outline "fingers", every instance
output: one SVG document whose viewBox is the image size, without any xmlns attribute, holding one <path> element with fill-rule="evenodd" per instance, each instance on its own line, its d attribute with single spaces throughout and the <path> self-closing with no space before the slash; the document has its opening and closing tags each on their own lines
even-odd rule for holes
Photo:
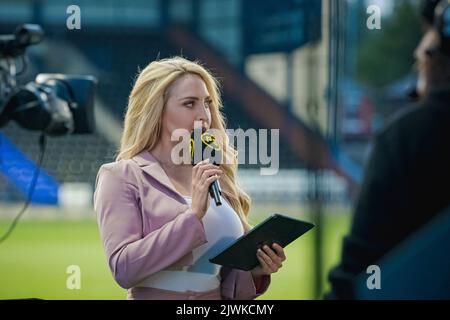
<svg viewBox="0 0 450 320">
<path fill-rule="evenodd" d="M 277 255 L 273 250 L 268 247 L 270 246 L 265 245 L 263 248 L 264 252 L 269 256 L 273 263 L 275 263 L 277 265 L 281 265 L 282 261 L 282 258 Z"/>
<path fill-rule="evenodd" d="M 207 191 L 212 182 L 218 180 L 223 173 L 218 166 L 209 163 L 209 159 L 200 162 L 193 167 L 191 184 L 192 190 L 192 207 L 194 211 L 199 217 L 201 219 L 206 213 L 207 209 L 209 206 L 209 197 Z"/>
<path fill-rule="evenodd" d="M 261 255 L 258 248 L 257 254 L 257 258 L 260 264 L 260 268 L 262 269 L 263 274 L 268 274 L 272 273 L 271 270 L 271 268 L 269 267 L 264 259 Z"/>
<path fill-rule="evenodd" d="M 277 254 L 266 245 L 262 248 L 264 250 L 258 249 L 257 253 L 258 259 L 259 261 L 260 259 L 261 267 L 266 268 L 266 272 L 271 273 L 277 272 L 282 266 L 282 263 L 285 259 L 284 251 L 282 247 L 276 244 L 272 245 L 277 252 Z"/>
<path fill-rule="evenodd" d="M 198 172 L 200 167 L 205 166 L 203 165 L 209 164 L 209 159 L 204 159 L 206 160 L 203 160 L 199 162 L 195 165 L 194 165 L 193 169 L 193 173 L 195 173 L 195 177 Z"/>
<path fill-rule="evenodd" d="M 270 256 L 260 249 L 258 249 L 257 254 L 258 259 L 260 262 L 263 269 L 268 271 L 268 273 L 276 273 L 281 266 L 281 262 L 280 264 L 275 263 L 271 258 Z"/>
<path fill-rule="evenodd" d="M 281 259 L 282 262 L 286 260 L 286 258 L 283 247 L 282 248 L 279 244 L 275 243 L 272 246 L 273 250 L 274 248 L 277 254 Z"/>
<path fill-rule="evenodd" d="M 205 181 L 210 177 L 214 175 L 218 175 L 220 177 L 222 175 L 222 171 L 220 169 L 214 168 L 216 169 L 211 169 L 203 171 L 202 175 L 201 176 L 201 181 L 203 182 Z"/>
<path fill-rule="evenodd" d="M 216 175 L 212 176 L 208 178 L 205 180 L 205 184 L 203 186 L 206 188 L 208 188 L 212 182 L 218 180 L 220 177 Z"/>
<path fill-rule="evenodd" d="M 209 159 L 207 159 L 200 162 L 196 165 L 194 166 L 193 173 L 193 178 L 200 180 L 204 172 L 204 171 L 213 169 L 222 171 L 215 165 L 209 163 Z"/>
<path fill-rule="evenodd" d="M 211 176 L 217 175 L 220 177 L 223 173 L 223 171 L 217 166 L 213 164 L 209 164 L 209 159 L 207 159 L 203 161 L 194 166 L 193 177 L 193 184 L 197 184 L 199 187 L 204 185 Z M 212 181 L 210 179 L 208 182 Z M 208 185 L 209 186 L 210 182 Z"/>
<path fill-rule="evenodd" d="M 257 258 L 260 263 L 259 270 L 261 270 L 262 274 L 268 274 L 275 273 L 282 267 L 282 263 L 286 258 L 283 247 L 276 243 L 272 244 L 273 251 L 268 245 L 264 245 L 262 249 L 257 249 Z"/>
</svg>

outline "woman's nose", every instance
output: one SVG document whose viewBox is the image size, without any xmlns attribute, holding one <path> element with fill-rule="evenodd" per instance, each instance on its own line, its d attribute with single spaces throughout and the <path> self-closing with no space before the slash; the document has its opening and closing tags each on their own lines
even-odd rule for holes
<svg viewBox="0 0 450 320">
<path fill-rule="evenodd" d="M 203 124 L 205 124 L 209 121 L 208 116 L 206 108 L 202 107 L 201 107 L 197 109 L 199 109 L 199 110 L 197 114 L 196 121 L 202 121 Z"/>
</svg>

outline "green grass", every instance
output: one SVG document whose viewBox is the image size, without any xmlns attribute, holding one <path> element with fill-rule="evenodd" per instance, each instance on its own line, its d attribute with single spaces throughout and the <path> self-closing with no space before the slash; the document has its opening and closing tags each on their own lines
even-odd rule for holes
<svg viewBox="0 0 450 320">
<path fill-rule="evenodd" d="M 8 240 L 0 245 L 0 299 L 31 298 L 54 299 L 125 299 L 126 291 L 118 286 L 113 279 L 109 270 L 100 240 L 97 226 L 94 220 L 72 221 L 53 220 L 47 221 L 28 221 L 20 222 Z M 314 299 L 313 243 L 315 230 L 310 232 L 296 241 L 286 248 L 287 259 L 280 271 L 273 275 L 272 283 L 268 291 L 258 299 Z M 349 215 L 327 215 L 324 220 L 323 234 L 324 254 L 324 270 L 328 271 L 339 259 L 341 239 L 348 229 Z M 69 265 L 78 265 L 81 269 L 81 290 L 69 290 L 66 286 L 66 282 L 69 276 L 66 271 Z M 3 234 L 10 222 L 9 220 L 0 220 L 0 233 Z M 326 275 L 325 271 L 324 276 L 324 285 Z"/>
</svg>

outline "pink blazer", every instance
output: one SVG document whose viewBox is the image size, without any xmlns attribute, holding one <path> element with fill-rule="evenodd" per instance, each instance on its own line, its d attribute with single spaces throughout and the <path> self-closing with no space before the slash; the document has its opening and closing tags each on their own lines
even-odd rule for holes
<svg viewBox="0 0 450 320">
<path fill-rule="evenodd" d="M 180 293 L 135 286 L 142 281 L 160 270 L 168 268 L 179 269 L 184 266 L 190 266 L 193 262 L 193 249 L 207 242 L 203 225 L 191 210 L 183 197 L 179 194 L 162 168 L 153 156 L 147 151 L 143 151 L 131 159 L 101 165 L 98 173 L 94 198 L 94 206 L 102 240 L 108 263 L 114 278 L 121 287 L 128 289 L 128 299 L 253 299 L 266 291 L 270 282 L 270 276 L 265 276 L 257 289 L 250 273 L 235 269 L 221 268 L 221 286 L 217 291 L 200 294 L 192 292 Z"/>
</svg>

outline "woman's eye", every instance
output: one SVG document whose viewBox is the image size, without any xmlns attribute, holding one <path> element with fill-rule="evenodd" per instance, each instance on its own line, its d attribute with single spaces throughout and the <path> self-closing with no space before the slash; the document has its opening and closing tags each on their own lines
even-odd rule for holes
<svg viewBox="0 0 450 320">
<path fill-rule="evenodd" d="M 190 108 L 192 108 L 194 103 L 191 101 L 186 103 L 183 105 Z"/>
<path fill-rule="evenodd" d="M 211 101 L 205 101 L 205 108 L 209 109 L 211 104 Z"/>
</svg>

